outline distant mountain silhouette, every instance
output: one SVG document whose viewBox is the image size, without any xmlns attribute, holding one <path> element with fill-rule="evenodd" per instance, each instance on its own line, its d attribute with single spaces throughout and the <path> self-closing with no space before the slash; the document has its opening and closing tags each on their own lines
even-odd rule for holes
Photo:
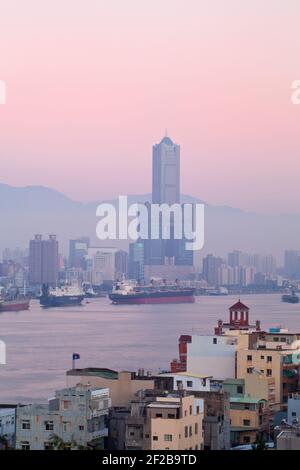
<svg viewBox="0 0 300 470">
<path fill-rule="evenodd" d="M 79 236 L 87 235 L 91 237 L 92 243 L 99 245 L 113 245 L 124 248 L 128 247 L 126 242 L 114 242 L 110 240 L 106 243 L 97 240 L 95 230 L 97 222 L 96 213 L 96 208 L 99 203 L 105 201 L 96 201 L 88 203 L 77 202 L 72 200 L 61 193 L 52 189 L 40 186 L 14 187 L 0 183 L 0 251 L 6 247 L 26 247 L 30 238 L 36 233 L 42 233 L 45 237 L 50 233 L 56 233 L 59 239 L 62 252 L 67 253 L 69 239 Z M 272 253 L 281 257 L 284 250 L 290 248 L 300 249 L 300 214 L 280 214 L 274 215 L 253 213 L 226 206 L 215 206 L 205 203 L 205 246 L 200 255 L 204 255 L 211 252 L 222 256 L 234 249 L 238 249 L 254 253 Z M 128 195 L 128 203 L 151 201 L 151 194 Z M 200 200 L 184 194 L 182 202 L 199 202 Z M 106 201 L 116 204 L 116 200 Z"/>
</svg>

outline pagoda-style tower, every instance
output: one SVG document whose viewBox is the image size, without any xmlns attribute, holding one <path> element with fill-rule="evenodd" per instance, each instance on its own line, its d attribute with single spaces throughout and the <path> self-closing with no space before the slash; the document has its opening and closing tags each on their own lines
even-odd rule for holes
<svg viewBox="0 0 300 470">
<path fill-rule="evenodd" d="M 224 329 L 231 330 L 253 330 L 260 331 L 260 322 L 256 321 L 255 325 L 249 325 L 249 307 L 244 304 L 240 301 L 237 302 L 229 308 L 229 323 L 225 323 L 221 320 L 218 321 L 218 325 L 215 329 L 215 335 L 221 335 Z"/>
</svg>

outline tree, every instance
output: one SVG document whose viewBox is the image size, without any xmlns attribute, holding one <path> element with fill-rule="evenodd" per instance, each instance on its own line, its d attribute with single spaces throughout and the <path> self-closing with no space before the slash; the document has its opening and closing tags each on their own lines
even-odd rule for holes
<svg viewBox="0 0 300 470">
<path fill-rule="evenodd" d="M 260 451 L 267 450 L 268 448 L 266 444 L 266 441 L 262 435 L 257 434 L 255 442 L 252 445 L 252 450 Z"/>
<path fill-rule="evenodd" d="M 52 434 L 49 441 L 50 445 L 53 450 L 89 450 L 86 446 L 79 444 L 73 439 L 69 442 L 65 442 L 62 438 L 55 434 Z"/>
<path fill-rule="evenodd" d="M 0 436 L 0 449 L 4 450 L 8 450 L 10 448 L 9 443 L 8 437 L 5 433 L 3 436 Z"/>
</svg>

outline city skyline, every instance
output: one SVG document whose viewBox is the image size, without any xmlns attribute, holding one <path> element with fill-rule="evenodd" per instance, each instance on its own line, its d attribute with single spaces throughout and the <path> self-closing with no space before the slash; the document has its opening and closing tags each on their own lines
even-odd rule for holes
<svg viewBox="0 0 300 470">
<path fill-rule="evenodd" d="M 20 186 L 37 184 L 55 188 L 76 200 L 112 199 L 118 193 L 127 194 L 134 185 L 138 194 L 151 187 L 151 145 L 164 134 L 165 127 L 175 141 L 181 144 L 183 166 L 181 191 L 216 204 L 223 204 L 259 212 L 294 212 L 298 211 L 299 190 L 297 182 L 299 146 L 298 132 L 300 107 L 291 105 L 291 83 L 300 77 L 296 58 L 299 47 L 298 20 L 300 5 L 295 1 L 287 5 L 269 0 L 263 3 L 256 1 L 241 8 L 238 0 L 220 1 L 209 4 L 192 1 L 188 9 L 182 0 L 146 3 L 113 1 L 108 3 L 92 1 L 89 10 L 77 1 L 42 5 L 35 0 L 31 0 L 24 5 L 18 5 L 19 19 L 15 18 L 15 1 L 3 1 L 3 13 L 0 20 L 1 40 L 1 78 L 7 84 L 7 104 L 0 109 L 2 181 L 8 184 Z M 56 36 L 50 34 L 55 26 Z"/>
</svg>

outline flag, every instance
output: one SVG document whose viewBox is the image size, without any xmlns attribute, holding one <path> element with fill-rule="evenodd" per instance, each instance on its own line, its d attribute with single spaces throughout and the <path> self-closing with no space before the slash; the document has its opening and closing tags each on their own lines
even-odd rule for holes
<svg viewBox="0 0 300 470">
<path fill-rule="evenodd" d="M 76 360 L 80 359 L 80 354 L 76 353 L 73 353 L 73 357 L 72 355 L 73 361 Z"/>
</svg>

